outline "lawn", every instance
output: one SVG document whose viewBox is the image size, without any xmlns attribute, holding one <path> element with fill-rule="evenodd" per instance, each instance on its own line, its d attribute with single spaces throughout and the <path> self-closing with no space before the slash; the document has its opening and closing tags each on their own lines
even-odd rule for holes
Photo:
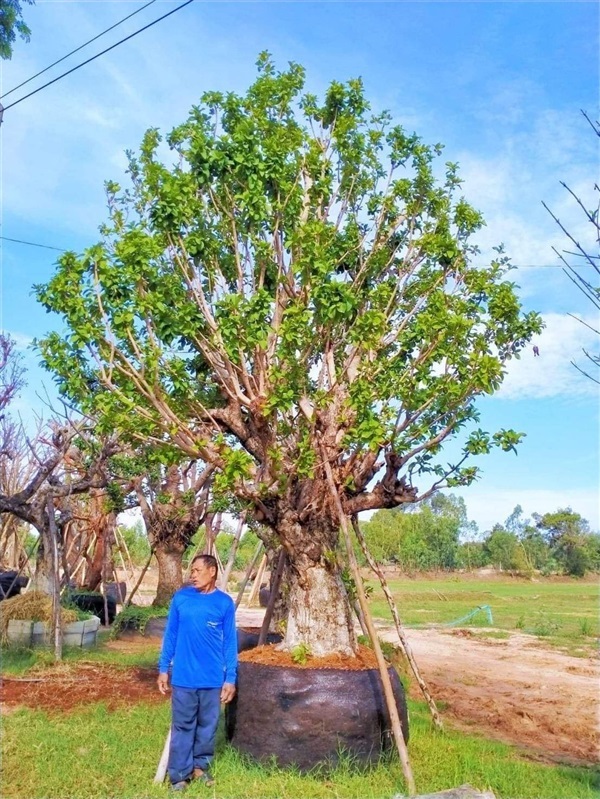
<svg viewBox="0 0 600 799">
<path fill-rule="evenodd" d="M 414 627 L 433 625 L 443 626 L 463 618 L 479 607 L 489 606 L 494 623 L 490 626 L 486 610 L 481 610 L 465 622 L 461 622 L 461 626 L 492 627 L 497 631 L 521 631 L 544 638 L 550 644 L 567 650 L 572 654 L 589 654 L 600 632 L 599 604 L 600 586 L 596 577 L 581 580 L 552 578 L 535 581 L 507 576 L 493 576 L 488 579 L 475 579 L 466 574 L 441 577 L 387 578 L 404 625 Z M 373 588 L 371 605 L 374 616 L 391 621 L 391 614 L 376 577 L 367 581 Z"/>
<path fill-rule="evenodd" d="M 142 704 L 110 712 L 102 705 L 92 705 L 68 714 L 51 714 L 25 709 L 12 713 L 3 720 L 2 753 L 2 799 L 90 799 L 158 797 L 168 796 L 168 787 L 153 785 L 152 781 L 169 722 L 168 706 L 149 706 Z M 597 796 L 598 776 L 588 769 L 549 766 L 524 760 L 511 747 L 452 732 L 437 733 L 432 730 L 426 709 L 421 703 L 411 703 L 411 731 L 410 756 L 418 791 L 430 792 L 468 783 L 480 788 L 491 788 L 499 799 L 590 799 Z M 190 787 L 189 796 L 212 795 L 226 799 L 326 799 L 337 797 L 351 799 L 377 799 L 403 792 L 401 769 L 395 757 L 367 771 L 356 770 L 349 761 L 332 772 L 301 775 L 292 771 L 250 764 L 224 743 L 221 735 L 215 769 L 217 786 L 214 792 L 200 786 Z"/>
<path fill-rule="evenodd" d="M 21 708 L 2 715 L 2 799 L 89 799 L 167 797 L 168 788 L 152 782 L 169 723 L 169 705 L 140 702 L 111 710 L 101 703 L 90 703 L 66 713 Z M 422 578 L 389 579 L 403 619 L 408 625 L 443 624 L 461 618 L 480 605 L 490 605 L 495 626 L 491 634 L 501 636 L 516 630 L 531 632 L 561 647 L 588 649 L 598 630 L 598 585 L 590 580 L 529 582 L 510 578 L 488 580 Z M 550 765 L 530 760 L 513 747 L 449 729 L 441 733 L 433 730 L 425 704 L 410 701 L 411 731 L 409 754 L 419 793 L 438 791 L 468 783 L 479 789 L 491 789 L 499 799 L 590 799 L 599 795 L 600 775 L 595 769 Z M 188 796 L 214 796 L 226 799 L 323 799 L 337 797 L 351 799 L 388 799 L 404 792 L 401 768 L 394 756 L 373 768 L 361 771 L 346 761 L 334 771 L 308 774 L 252 764 L 226 745 L 221 731 L 215 770 L 218 785 L 214 791 L 194 784 L 188 791 Z M 117 666 L 155 668 L 159 648 L 156 644 L 122 653 L 110 649 L 104 638 L 94 651 L 66 650 L 65 662 L 84 660 Z M 51 652 L 5 650 L 1 669 L 12 676 L 42 676 L 53 660 Z M 379 589 L 374 585 L 372 604 L 375 616 L 389 619 L 389 612 Z M 487 625 L 484 615 L 472 618 L 475 626 Z"/>
</svg>

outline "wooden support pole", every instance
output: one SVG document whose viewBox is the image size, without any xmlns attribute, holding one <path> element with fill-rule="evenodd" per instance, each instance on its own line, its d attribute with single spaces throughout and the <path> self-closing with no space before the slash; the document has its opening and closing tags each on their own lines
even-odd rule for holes
<svg viewBox="0 0 600 799">
<path fill-rule="evenodd" d="M 282 545 L 279 555 L 275 574 L 272 582 L 269 599 L 258 640 L 257 645 L 260 646 L 266 644 L 268 632 L 276 601 L 279 593 L 279 589 L 286 562 L 286 551 Z"/>
<path fill-rule="evenodd" d="M 171 729 L 169 729 L 157 769 L 153 782 L 156 784 L 161 784 L 164 780 L 166 775 L 168 764 L 171 736 Z"/>
<path fill-rule="evenodd" d="M 245 576 L 239 588 L 235 603 L 235 608 L 237 609 L 241 602 L 245 590 L 251 574 L 255 567 L 263 548 L 263 544 L 261 540 L 258 544 L 252 559 L 247 568 Z"/>
<path fill-rule="evenodd" d="M 55 662 L 62 660 L 62 620 L 60 600 L 60 584 L 58 542 L 58 533 L 56 524 L 53 497 L 50 495 L 47 500 L 48 526 L 50 537 L 52 568 L 52 630 Z"/>
<path fill-rule="evenodd" d="M 248 607 L 251 607 L 258 595 L 261 583 L 268 560 L 267 554 L 265 552 L 260 564 L 248 598 Z"/>
<path fill-rule="evenodd" d="M 246 518 L 246 512 L 244 511 L 240 516 L 238 520 L 238 524 L 230 550 L 226 566 L 221 575 L 220 587 L 223 591 L 227 591 L 227 586 L 241 539 L 243 528 Z"/>
<path fill-rule="evenodd" d="M 439 730 L 443 729 L 443 723 L 434 700 L 427 685 L 422 677 L 400 621 L 396 605 L 384 575 L 372 556 L 367 546 L 366 541 L 357 521 L 356 517 L 352 517 L 352 525 L 364 555 L 370 567 L 377 575 L 391 611 L 400 643 L 400 648 L 410 665 L 414 675 L 428 704 L 434 723 Z"/>
<path fill-rule="evenodd" d="M 123 607 L 125 608 L 130 606 L 132 602 L 134 596 L 142 582 L 147 571 L 150 565 L 152 558 L 154 555 L 154 551 L 155 550 L 151 549 L 150 555 L 138 578 L 137 582 L 131 592 Z"/>
<path fill-rule="evenodd" d="M 378 636 L 373 622 L 358 565 L 352 544 L 349 528 L 348 519 L 344 511 L 336 486 L 332 470 L 323 447 L 321 451 L 323 464 L 331 495 L 338 515 L 346 546 L 349 564 L 354 578 L 358 599 L 365 621 L 377 660 L 385 699 L 391 723 L 393 736 L 397 747 L 405 780 L 407 785 L 409 796 L 414 796 L 416 792 L 416 787 L 409 760 L 407 747 L 403 735 L 397 707 L 386 663 L 383 656 Z"/>
</svg>

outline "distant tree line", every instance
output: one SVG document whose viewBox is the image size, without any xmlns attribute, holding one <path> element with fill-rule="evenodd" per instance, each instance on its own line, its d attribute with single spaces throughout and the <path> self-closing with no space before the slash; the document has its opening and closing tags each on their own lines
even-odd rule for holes
<svg viewBox="0 0 600 799">
<path fill-rule="evenodd" d="M 534 513 L 530 519 L 525 517 L 519 504 L 503 524 L 496 524 L 489 533 L 479 534 L 476 525 L 468 520 L 464 499 L 439 493 L 428 501 L 402 510 L 381 510 L 361 525 L 371 552 L 378 563 L 397 565 L 406 571 L 453 570 L 469 570 L 491 566 L 500 570 L 525 574 L 562 574 L 582 577 L 589 571 L 600 571 L 600 534 L 591 531 L 588 522 L 570 508 L 560 509 L 552 513 L 540 514 Z"/>
</svg>

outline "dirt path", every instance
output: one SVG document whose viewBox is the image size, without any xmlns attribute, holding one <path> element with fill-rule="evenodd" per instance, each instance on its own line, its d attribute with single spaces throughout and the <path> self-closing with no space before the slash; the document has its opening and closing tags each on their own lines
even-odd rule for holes
<svg viewBox="0 0 600 799">
<path fill-rule="evenodd" d="M 446 703 L 442 716 L 460 729 L 480 731 L 490 737 L 519 745 L 538 757 L 550 760 L 597 763 L 600 755 L 600 697 L 600 660 L 577 658 L 543 647 L 537 637 L 514 633 L 507 639 L 475 639 L 473 630 L 447 630 L 407 630 L 407 637 L 419 667 L 436 701 Z M 394 630 L 382 629 L 382 638 L 394 642 L 398 640 Z M 417 698 L 423 698 L 415 681 L 410 693 Z"/>
</svg>

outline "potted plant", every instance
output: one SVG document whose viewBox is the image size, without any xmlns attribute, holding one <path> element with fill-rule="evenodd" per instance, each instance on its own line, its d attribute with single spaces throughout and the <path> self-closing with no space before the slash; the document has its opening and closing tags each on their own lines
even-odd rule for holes
<svg viewBox="0 0 600 799">
<path fill-rule="evenodd" d="M 105 426 L 140 441 L 152 441 L 174 459 L 184 454 L 214 467 L 213 504 L 233 496 L 251 519 L 273 536 L 286 553 L 287 619 L 282 648 L 290 654 L 302 647 L 315 659 L 335 656 L 356 664 L 360 652 L 337 553 L 341 521 L 367 511 L 415 503 L 440 488 L 471 484 L 479 470 L 466 461 L 497 446 L 512 451 L 522 436 L 508 429 L 489 435 L 477 427 L 476 399 L 500 388 L 506 365 L 542 326 L 537 313 L 523 314 L 512 283 L 504 278 L 509 263 L 501 254 L 485 267 L 471 238 L 483 224 L 482 216 L 460 196 L 456 164 L 436 165 L 442 147 L 426 145 L 382 113 L 373 117 L 360 80 L 331 84 L 322 101 L 304 91 L 305 71 L 296 63 L 277 73 L 269 54 L 259 56 L 257 78 L 244 96 L 207 91 L 185 121 L 166 137 L 174 156 L 173 166 L 159 162 L 160 134 L 154 128 L 145 135 L 139 156 L 129 156 L 129 189 L 107 183 L 109 218 L 100 241 L 81 255 L 62 254 L 55 276 L 36 291 L 41 302 L 66 322 L 68 333 L 50 335 L 38 344 L 44 361 L 70 400 Z M 448 464 L 441 458 L 444 440 L 462 436 L 461 454 Z M 322 693 L 324 716 L 332 702 Z"/>
</svg>

